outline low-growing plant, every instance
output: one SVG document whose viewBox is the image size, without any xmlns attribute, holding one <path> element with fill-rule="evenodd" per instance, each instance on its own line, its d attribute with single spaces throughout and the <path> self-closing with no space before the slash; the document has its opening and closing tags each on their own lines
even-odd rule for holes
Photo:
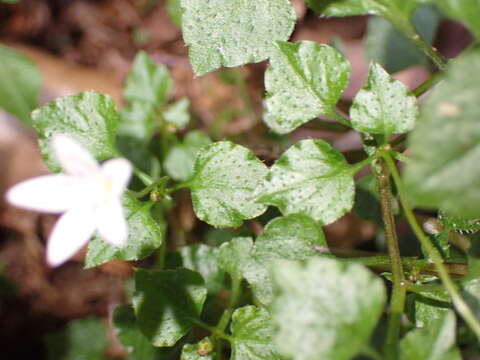
<svg viewBox="0 0 480 360">
<path fill-rule="evenodd" d="M 144 52 L 138 54 L 124 88 L 125 104 L 118 113 L 111 97 L 91 91 L 61 98 L 32 112 L 31 121 L 25 110 L 36 100 L 34 88 L 19 109 L 4 96 L 1 105 L 34 126 L 46 164 L 54 172 L 70 170 L 60 168 L 62 149 L 51 144 L 57 134 L 68 135 L 100 162 L 113 157 L 127 157 L 133 165 L 135 175 L 122 199 L 129 235 L 124 247 L 103 240 L 101 232 L 89 242 L 85 265 L 89 269 L 114 259 L 137 260 L 156 253 L 153 269 L 137 268 L 131 302 L 115 309 L 114 322 L 120 342 L 128 349 L 130 359 L 252 359 L 341 360 L 362 356 L 374 359 L 461 359 L 460 346 L 469 351 L 477 351 L 480 334 L 479 260 L 475 257 L 476 233 L 480 228 L 480 106 L 480 54 L 474 44 L 457 58 L 448 62 L 417 32 L 411 18 L 419 5 L 434 4 L 447 16 L 464 23 L 475 37 L 480 36 L 480 2 L 476 0 L 305 0 L 308 7 L 322 16 L 338 17 L 369 14 L 377 16 L 369 26 L 368 39 L 387 28 L 410 41 L 401 45 L 413 50 L 411 63 L 431 64 L 437 69 L 425 83 L 410 91 L 378 62 L 370 63 L 367 83 L 356 95 L 347 113 L 338 109 L 339 99 L 349 83 L 351 67 L 344 55 L 333 47 L 309 41 L 288 42 L 297 18 L 289 0 L 170 0 L 169 9 L 181 25 L 193 70 L 198 77 L 218 69 L 267 60 L 263 121 L 270 130 L 282 136 L 315 119 L 322 126 L 326 117 L 360 133 L 365 151 L 362 160 L 352 163 L 338 150 L 322 139 L 305 139 L 293 144 L 269 167 L 245 146 L 227 140 L 214 142 L 203 132 L 191 129 L 188 99 L 168 103 L 172 82 L 167 67 L 155 64 Z M 388 256 L 342 257 L 329 248 L 322 229 L 351 211 L 357 197 L 356 213 L 383 225 Z M 188 245 L 167 252 L 165 215 L 172 211 L 177 192 L 189 190 L 196 218 L 218 229 L 237 229 L 215 233 L 224 240 Z M 421 246 L 423 257 L 402 257 L 395 222 L 404 218 Z M 266 226 L 256 239 L 244 224 L 253 219 Z M 424 224 L 414 208 L 438 217 Z M 372 175 L 357 181 L 356 174 L 368 167 Z M 375 52 L 374 59 L 385 64 L 386 58 Z M 387 67 L 398 70 L 409 63 Z M 418 97 L 428 92 L 420 107 Z"/>
</svg>

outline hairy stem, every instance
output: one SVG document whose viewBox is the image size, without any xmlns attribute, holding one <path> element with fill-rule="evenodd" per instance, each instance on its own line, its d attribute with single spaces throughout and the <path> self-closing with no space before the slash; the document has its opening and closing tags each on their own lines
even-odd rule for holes
<svg viewBox="0 0 480 360">
<path fill-rule="evenodd" d="M 374 167 L 378 185 L 385 231 L 389 256 L 391 264 L 393 285 L 391 294 L 387 333 L 384 349 L 385 354 L 388 359 L 394 360 L 398 358 L 398 352 L 397 345 L 400 334 L 401 322 L 401 317 L 404 311 L 406 292 L 404 274 L 395 226 L 395 221 L 392 209 L 392 205 L 391 201 L 392 197 L 391 191 L 390 176 L 387 165 L 383 159 L 379 159 Z"/>
<path fill-rule="evenodd" d="M 439 252 L 431 242 L 429 238 L 425 235 L 417 221 L 408 203 L 402 180 L 394 162 L 389 153 L 385 153 L 384 157 L 397 187 L 403 209 L 407 220 L 412 229 L 422 245 L 427 251 L 433 261 L 442 282 L 449 294 L 455 307 L 458 312 L 480 340 L 480 323 L 470 308 L 461 296 L 456 285 L 449 275 L 448 271 Z"/>
</svg>

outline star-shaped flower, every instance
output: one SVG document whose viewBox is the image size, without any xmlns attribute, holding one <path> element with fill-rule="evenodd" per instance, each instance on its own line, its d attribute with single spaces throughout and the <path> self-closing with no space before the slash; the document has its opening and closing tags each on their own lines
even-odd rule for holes
<svg viewBox="0 0 480 360">
<path fill-rule="evenodd" d="M 132 168 L 128 160 L 121 158 L 110 159 L 99 165 L 86 149 L 65 134 L 53 135 L 52 144 L 56 157 L 66 174 L 57 174 L 42 176 L 27 180 L 16 185 L 9 189 L 6 194 L 7 201 L 13 205 L 30 210 L 48 213 L 63 213 L 55 225 L 48 240 L 47 251 L 47 263 L 52 266 L 58 266 L 65 262 L 83 247 L 97 230 L 100 237 L 111 244 L 120 247 L 125 245 L 128 235 L 128 229 L 122 208 L 121 197 L 127 186 L 131 176 Z"/>
</svg>

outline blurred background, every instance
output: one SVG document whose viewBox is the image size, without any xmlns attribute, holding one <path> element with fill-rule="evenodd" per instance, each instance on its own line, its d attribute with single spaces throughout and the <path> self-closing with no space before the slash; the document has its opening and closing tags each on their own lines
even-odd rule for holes
<svg viewBox="0 0 480 360">
<path fill-rule="evenodd" d="M 122 85 L 137 51 L 144 50 L 157 62 L 167 66 L 175 83 L 171 101 L 187 96 L 193 120 L 188 129 L 201 129 L 215 140 L 229 138 L 253 150 L 261 159 L 270 164 L 293 142 L 303 138 L 321 138 L 327 140 L 354 160 L 361 152 L 361 142 L 357 134 L 319 122 L 307 123 L 287 137 L 281 138 L 270 133 L 262 123 L 263 74 L 266 67 L 265 62 L 236 69 L 225 69 L 194 79 L 181 33 L 178 1 L 150 0 L 21 0 L 17 4 L 0 3 L 0 43 L 28 56 L 40 69 L 42 77 L 40 105 L 59 97 L 90 89 L 111 95 L 119 106 L 122 102 Z M 0 346 L 2 359 L 89 359 L 122 358 L 127 354 L 114 337 L 109 317 L 113 308 L 128 298 L 129 282 L 134 264 L 114 261 L 94 269 L 83 270 L 83 253 L 59 268 L 49 269 L 44 262 L 45 241 L 56 218 L 10 207 L 3 200 L 4 190 L 23 179 L 47 173 L 38 150 L 34 132 L 9 115 L 0 111 L 0 256 Z M 369 60 L 376 60 L 412 89 L 427 79 L 433 69 L 425 57 L 414 48 L 383 19 L 364 17 L 333 19 L 322 18 L 307 9 L 302 0 L 292 0 L 299 19 L 291 41 L 309 40 L 333 45 L 347 56 L 352 65 L 351 83 L 343 96 L 341 105 L 346 111 L 354 95 L 365 83 Z M 471 42 L 471 36 L 463 26 L 446 19 L 434 7 L 423 7 L 415 12 L 415 24 L 421 35 L 434 44 L 446 58 L 454 57 Z M 328 226 L 326 233 L 330 246 L 339 249 L 381 250 L 382 234 L 376 222 L 351 214 Z M 230 231 L 212 232 L 195 219 L 187 193 L 179 193 L 168 217 L 169 227 L 168 235 L 169 249 L 174 251 L 179 245 L 208 238 L 232 236 Z M 86 356 L 70 355 L 63 350 L 57 350 L 68 343 Z M 251 221 L 248 226 L 253 233 L 260 233 L 262 223 Z M 400 235 L 409 238 L 407 228 L 399 223 Z M 0 82 L 7 81 L 0 71 Z M 148 266 L 148 259 L 139 264 Z"/>
</svg>

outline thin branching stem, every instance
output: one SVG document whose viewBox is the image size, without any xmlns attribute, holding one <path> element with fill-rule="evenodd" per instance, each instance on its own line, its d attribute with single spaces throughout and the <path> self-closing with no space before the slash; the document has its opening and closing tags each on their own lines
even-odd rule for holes
<svg viewBox="0 0 480 360">
<path fill-rule="evenodd" d="M 387 359 L 395 360 L 398 359 L 398 342 L 400 334 L 401 322 L 401 317 L 404 311 L 406 292 L 404 274 L 395 226 L 395 221 L 392 209 L 392 197 L 389 171 L 384 159 L 378 159 L 373 167 L 377 179 L 385 231 L 388 251 L 390 259 L 393 285 L 391 294 L 389 312 L 387 333 L 384 350 Z"/>
<path fill-rule="evenodd" d="M 405 216 L 414 233 L 426 250 L 433 261 L 438 273 L 438 275 L 449 294 L 455 307 L 458 312 L 480 340 L 480 322 L 475 316 L 471 309 L 461 296 L 458 288 L 450 276 L 441 256 L 439 252 L 434 246 L 428 237 L 423 232 L 414 215 L 412 210 L 409 205 L 403 183 L 394 161 L 389 153 L 384 153 L 383 157 L 391 173 L 398 190 L 402 206 L 404 210 Z"/>
</svg>

